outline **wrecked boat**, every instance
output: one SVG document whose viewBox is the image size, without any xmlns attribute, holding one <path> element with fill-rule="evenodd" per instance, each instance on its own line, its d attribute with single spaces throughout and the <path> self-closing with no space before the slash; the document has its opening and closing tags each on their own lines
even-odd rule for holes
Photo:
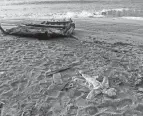
<svg viewBox="0 0 143 116">
<path fill-rule="evenodd" d="M 9 28 L 11 29 L 5 29 L 1 24 L 0 26 L 0 30 L 4 33 L 2 34 L 11 35 L 27 37 L 41 38 L 45 38 L 62 37 L 70 36 L 72 35 L 75 28 L 75 24 L 71 19 L 69 20 L 62 20 L 58 21 L 60 20 L 54 21 L 43 21 L 39 23 L 29 23 L 21 24 L 15 27 Z"/>
</svg>

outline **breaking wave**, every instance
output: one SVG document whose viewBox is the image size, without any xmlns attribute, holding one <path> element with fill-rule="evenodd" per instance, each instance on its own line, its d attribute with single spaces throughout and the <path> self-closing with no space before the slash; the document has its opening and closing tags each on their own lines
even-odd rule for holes
<svg viewBox="0 0 143 116">
<path fill-rule="evenodd" d="M 43 19 L 48 18 L 90 18 L 107 17 L 123 17 L 129 19 L 133 19 L 142 20 L 143 14 L 143 10 L 134 9 L 124 8 L 119 8 L 115 9 L 107 9 L 92 11 L 87 11 L 85 10 L 77 12 L 73 11 L 66 12 L 52 13 L 53 12 L 49 13 L 45 11 L 43 12 L 32 12 L 18 11 L 11 13 L 13 12 L 6 12 L 2 14 L 0 14 L 0 18 L 16 18 L 14 17 L 23 18 L 37 18 L 35 19 L 39 18 Z"/>
<path fill-rule="evenodd" d="M 142 17 L 143 15 L 143 11 L 134 9 L 124 8 L 119 8 L 115 9 L 105 9 L 97 11 L 88 11 L 84 10 L 79 12 L 74 12 L 70 11 L 72 12 L 55 13 L 48 14 L 44 14 L 44 16 L 49 16 L 53 18 L 91 18 L 106 17 Z"/>
<path fill-rule="evenodd" d="M 105 16 L 100 13 L 96 12 L 97 13 L 87 11 L 83 11 L 81 12 L 68 12 L 61 14 L 53 14 L 53 17 L 68 18 L 80 18 L 93 17 L 103 17 Z"/>
</svg>

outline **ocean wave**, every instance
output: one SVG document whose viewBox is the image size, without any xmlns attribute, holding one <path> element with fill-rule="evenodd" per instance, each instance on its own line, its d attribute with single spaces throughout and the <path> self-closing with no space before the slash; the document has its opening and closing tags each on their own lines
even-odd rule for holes
<svg viewBox="0 0 143 116">
<path fill-rule="evenodd" d="M 104 15 L 99 14 L 101 13 L 95 13 L 86 11 L 83 11 L 79 12 L 70 12 L 56 13 L 45 13 L 47 12 L 43 13 L 24 13 L 26 14 L 22 13 L 24 14 L 20 13 L 18 13 L 12 14 L 14 13 L 9 13 L 1 14 L 0 17 L 3 18 L 13 18 L 17 17 L 22 18 L 42 18 L 40 19 L 49 18 L 88 18 L 89 16 L 89 18 L 93 17 L 91 18 L 98 17 L 104 17 Z"/>
<path fill-rule="evenodd" d="M 87 17 L 91 18 L 106 17 L 116 17 L 131 16 L 138 16 L 143 15 L 143 11 L 134 9 L 124 8 L 118 8 L 114 9 L 106 9 L 95 11 L 88 11 L 84 10 L 80 12 L 70 12 L 53 14 L 53 16 L 57 17 L 68 18 L 76 18 Z"/>
<path fill-rule="evenodd" d="M 95 13 L 87 11 L 83 11 L 81 12 L 69 12 L 62 14 L 53 14 L 53 17 L 57 17 L 66 18 L 85 18 L 90 17 L 88 18 L 93 17 L 103 17 L 105 16 L 98 13 Z"/>
<path fill-rule="evenodd" d="M 114 9 L 105 9 L 93 11 L 89 11 L 85 10 L 78 12 L 69 11 L 67 12 L 52 13 L 47 13 L 46 10 L 43 12 L 35 12 L 31 10 L 32 11 L 14 11 L 16 12 L 9 11 L 3 12 L 5 11 L 1 11 L 0 16 L 0 18 L 5 18 L 3 17 L 9 18 L 7 17 L 12 18 L 10 17 L 14 18 L 17 17 L 22 18 L 20 17 L 25 18 L 38 18 L 40 17 L 41 19 L 46 18 L 96 18 L 100 17 L 98 18 L 105 17 L 128 17 L 126 18 L 131 17 L 141 17 L 143 16 L 143 11 L 134 9 L 124 8 L 118 8 Z M 137 15 L 139 11 L 139 13 L 141 14 Z M 139 19 L 137 18 L 139 20 L 141 19 L 139 18 Z"/>
<path fill-rule="evenodd" d="M 52 17 L 55 18 L 89 18 L 87 17 L 91 18 L 95 18 L 108 16 L 111 15 L 109 16 L 114 15 L 116 14 L 118 17 L 118 12 L 124 12 L 130 10 L 127 8 L 119 8 L 117 9 L 105 9 L 97 11 L 88 11 L 84 10 L 79 12 L 72 12 L 58 13 L 51 14 Z"/>
<path fill-rule="evenodd" d="M 129 11 L 129 8 L 118 8 L 114 9 L 104 9 L 99 12 L 104 15 L 108 15 L 113 12 L 115 13 L 116 12 L 122 12 Z"/>
</svg>

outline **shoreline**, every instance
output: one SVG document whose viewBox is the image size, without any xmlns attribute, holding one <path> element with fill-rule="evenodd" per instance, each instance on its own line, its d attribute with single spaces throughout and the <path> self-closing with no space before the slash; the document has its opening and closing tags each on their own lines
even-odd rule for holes
<svg viewBox="0 0 143 116">
<path fill-rule="evenodd" d="M 90 36 L 92 38 L 101 38 L 102 41 L 110 41 L 110 42 L 114 41 L 118 41 L 129 42 L 133 44 L 141 44 L 143 43 L 142 39 L 143 33 L 142 35 L 143 27 L 143 22 L 141 21 L 132 20 L 120 18 L 113 18 L 105 17 L 103 18 L 73 18 L 73 22 L 74 21 L 76 25 L 75 32 L 74 37 L 75 35 L 78 39 L 79 38 L 83 36 L 84 39 L 86 36 Z M 37 22 L 44 21 L 47 19 L 42 19 L 38 20 L 34 19 L 27 19 L 29 20 L 23 19 L 3 19 L 5 20 L 0 20 L 1 23 L 14 23 L 18 25 L 22 23 L 31 22 Z"/>
</svg>

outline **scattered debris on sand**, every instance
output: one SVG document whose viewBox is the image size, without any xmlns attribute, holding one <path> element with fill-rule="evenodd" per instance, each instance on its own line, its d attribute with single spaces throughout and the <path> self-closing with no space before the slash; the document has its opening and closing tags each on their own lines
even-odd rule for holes
<svg viewBox="0 0 143 116">
<path fill-rule="evenodd" d="M 116 96 L 117 91 L 116 90 L 115 88 L 110 88 L 109 85 L 109 81 L 107 77 L 104 77 L 102 82 L 100 82 L 97 80 L 98 76 L 94 76 L 92 77 L 88 75 L 83 73 L 83 71 L 79 70 L 79 72 L 83 78 L 84 80 L 85 78 L 85 83 L 81 83 L 84 81 L 81 81 L 81 78 L 80 80 L 75 78 L 74 77 L 74 81 L 75 81 L 81 85 L 82 84 L 86 86 L 91 90 L 87 96 L 86 99 L 90 100 L 97 96 L 98 95 L 102 93 L 108 95 L 110 97 Z"/>
<path fill-rule="evenodd" d="M 0 77 L 0 101 L 5 103 L 0 105 L 0 110 L 2 116 L 50 116 L 81 116 L 83 115 L 88 116 L 142 116 L 143 102 L 143 55 L 143 47 L 119 42 L 112 43 L 108 42 L 95 40 L 91 42 L 92 41 L 85 41 L 81 42 L 77 40 L 73 40 L 66 39 L 62 40 L 40 41 L 36 39 L 32 40 L 29 39 L 11 38 L 9 40 L 5 39 L 0 41 L 0 54 L 1 58 L 0 63 L 1 72 Z"/>
</svg>

